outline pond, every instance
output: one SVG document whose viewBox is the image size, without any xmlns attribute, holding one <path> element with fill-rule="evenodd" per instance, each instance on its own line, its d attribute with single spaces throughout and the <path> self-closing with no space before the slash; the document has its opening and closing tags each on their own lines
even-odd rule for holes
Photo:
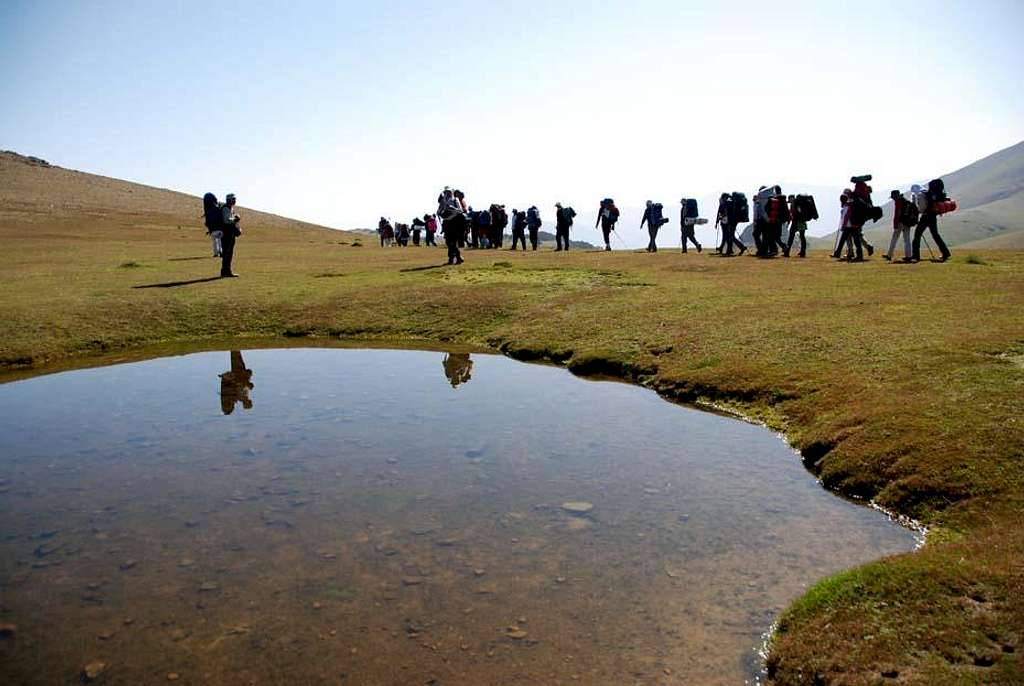
<svg viewBox="0 0 1024 686">
<path fill-rule="evenodd" d="M 818 579 L 842 569 L 915 548 L 915 535 L 877 512 L 824 491 L 782 439 L 757 425 L 668 403 L 649 390 L 620 383 L 579 379 L 560 368 L 524 364 L 498 356 L 415 351 L 298 349 L 202 353 L 58 374 L 0 385 L 0 653 L 0 683 L 76 684 L 86 664 L 96 683 L 285 684 L 740 684 L 757 679 L 762 637 L 784 607 Z"/>
</svg>

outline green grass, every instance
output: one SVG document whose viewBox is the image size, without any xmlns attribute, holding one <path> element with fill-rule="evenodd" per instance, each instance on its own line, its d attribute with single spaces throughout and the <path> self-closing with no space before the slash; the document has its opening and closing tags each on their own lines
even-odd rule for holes
<svg viewBox="0 0 1024 686">
<path fill-rule="evenodd" d="M 207 280 L 219 271 L 201 228 L 147 214 L 145 228 L 126 219 L 55 218 L 44 225 L 0 221 L 0 362 L 8 377 L 132 355 L 148 346 L 295 338 L 307 345 L 359 339 L 393 346 L 453 344 L 495 349 L 518 359 L 557 362 L 580 374 L 612 375 L 647 385 L 672 400 L 711 402 L 758 418 L 786 434 L 827 487 L 920 519 L 937 531 L 923 551 L 866 566 L 822 582 L 784 613 L 770 659 L 777 684 L 810 683 L 816 673 L 828 683 L 877 684 L 891 667 L 912 683 L 1023 683 L 1020 656 L 1024 646 L 1024 418 L 1024 253 L 1008 252 L 961 260 L 940 265 L 838 264 L 815 252 L 806 260 L 721 259 L 707 254 L 467 251 L 462 267 L 442 267 L 444 248 L 379 249 L 374 242 L 358 249 L 326 231 L 249 226 L 237 246 L 237 280 Z"/>
</svg>

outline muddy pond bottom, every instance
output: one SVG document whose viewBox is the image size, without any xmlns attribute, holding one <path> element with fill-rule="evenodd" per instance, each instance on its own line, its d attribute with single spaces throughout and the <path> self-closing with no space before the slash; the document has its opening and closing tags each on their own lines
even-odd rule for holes
<svg viewBox="0 0 1024 686">
<path fill-rule="evenodd" d="M 560 369 L 519 363 L 497 356 L 383 350 L 291 349 L 205 353 L 46 376 L 0 386 L 0 625 L 0 684 L 164 684 L 318 684 L 363 685 L 740 684 L 757 679 L 761 639 L 781 610 L 812 583 L 836 571 L 915 547 L 915 536 L 879 513 L 823 491 L 782 439 L 755 425 L 670 404 L 649 391 L 624 384 L 581 380 Z"/>
</svg>

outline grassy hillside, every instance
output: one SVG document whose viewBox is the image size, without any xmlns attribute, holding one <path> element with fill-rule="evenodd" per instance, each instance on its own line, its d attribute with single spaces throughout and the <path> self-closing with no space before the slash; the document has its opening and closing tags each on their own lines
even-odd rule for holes
<svg viewBox="0 0 1024 686">
<path fill-rule="evenodd" d="M 461 268 L 442 267 L 444 249 L 380 250 L 374 243 L 247 210 L 235 264 L 243 278 L 220 280 L 199 222 L 198 198 L 33 164 L 5 155 L 0 169 L 0 366 L 9 376 L 130 354 L 149 345 L 288 337 L 326 346 L 337 339 L 365 339 L 392 344 L 455 342 L 499 349 L 516 358 L 558 361 L 578 373 L 609 374 L 647 385 L 673 400 L 714 402 L 741 410 L 785 432 L 826 487 L 921 519 L 932 528 L 929 545 L 920 552 L 888 559 L 823 581 L 784 613 L 769 660 L 777 684 L 842 683 L 1024 683 L 1024 420 L 1024 253 L 981 252 L 982 259 L 897 268 L 877 260 L 855 265 L 834 263 L 819 252 L 804 260 L 721 259 L 707 254 L 605 252 L 470 252 Z"/>
</svg>

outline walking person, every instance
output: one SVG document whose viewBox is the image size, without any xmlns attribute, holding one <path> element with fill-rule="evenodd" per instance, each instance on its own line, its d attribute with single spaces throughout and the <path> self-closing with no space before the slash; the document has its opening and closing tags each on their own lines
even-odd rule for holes
<svg viewBox="0 0 1024 686">
<path fill-rule="evenodd" d="M 425 223 L 424 220 L 417 216 L 412 221 L 412 241 L 414 246 L 419 246 L 421 242 L 421 233 L 425 227 Z"/>
<path fill-rule="evenodd" d="M 213 257 L 222 257 L 222 248 L 223 226 L 221 209 L 216 197 L 213 193 L 206 193 L 203 198 L 204 210 L 204 223 L 212 243 Z"/>
<path fill-rule="evenodd" d="M 556 247 L 555 251 L 569 250 L 569 233 L 576 214 L 573 208 L 569 207 L 563 207 L 559 201 L 556 205 Z"/>
<path fill-rule="evenodd" d="M 722 193 L 720 197 L 716 223 L 722 230 L 722 242 L 719 248 L 719 252 L 728 257 L 733 256 L 733 245 L 737 247 L 741 256 L 746 252 L 747 247 L 736 235 L 736 228 L 739 222 L 749 218 L 749 209 L 744 195 L 737 193 Z M 741 201 L 742 207 L 736 205 Z M 748 213 L 741 217 L 742 212 Z"/>
<path fill-rule="evenodd" d="M 818 218 L 818 214 L 813 196 L 807 195 L 789 196 L 789 214 L 790 218 L 789 233 L 784 251 L 786 257 L 790 256 L 795 237 L 799 236 L 801 246 L 797 257 L 806 258 L 806 231 L 808 222 Z"/>
<path fill-rule="evenodd" d="M 782 226 L 790 220 L 786 197 L 782 194 L 780 186 L 777 185 L 765 191 L 769 192 L 763 206 L 763 230 L 761 235 L 763 252 L 762 257 L 773 258 L 777 256 L 780 249 L 785 253 L 787 247 L 782 241 Z"/>
<path fill-rule="evenodd" d="M 378 231 L 381 248 L 386 247 L 386 233 L 385 229 L 388 224 L 388 222 L 386 218 L 382 216 L 378 223 Z"/>
<path fill-rule="evenodd" d="M 438 224 L 436 216 L 432 215 L 424 215 L 425 231 L 425 242 L 426 246 L 437 246 L 435 236 L 438 230 Z"/>
<path fill-rule="evenodd" d="M 646 249 L 647 252 L 657 252 L 657 236 L 659 228 L 668 220 L 663 215 L 663 206 L 659 203 L 655 203 L 651 200 L 647 200 L 645 209 L 640 226 L 641 230 L 647 225 L 649 236 L 649 243 Z"/>
<path fill-rule="evenodd" d="M 944 262 L 950 259 L 951 253 L 946 244 L 938 233 L 937 220 L 940 209 L 940 203 L 946 203 L 948 199 L 944 191 L 944 182 L 940 179 L 936 179 L 929 182 L 927 190 L 923 190 L 920 186 L 915 185 L 912 189 L 914 200 L 917 204 L 920 212 L 920 217 L 914 235 L 912 247 L 912 261 L 920 262 L 920 243 L 925 230 L 929 231 L 940 253 L 940 261 Z"/>
<path fill-rule="evenodd" d="M 526 231 L 527 223 L 526 212 L 513 209 L 512 216 L 512 247 L 509 249 L 515 252 L 517 243 L 521 242 L 523 251 L 526 252 Z"/>
<path fill-rule="evenodd" d="M 464 263 L 460 250 L 460 242 L 464 242 L 467 228 L 467 218 L 459 203 L 450 190 L 446 189 L 441 196 L 437 214 L 442 219 L 442 227 L 441 231 L 445 236 L 445 241 L 448 251 L 448 265 Z"/>
<path fill-rule="evenodd" d="M 595 228 L 600 227 L 602 231 L 605 244 L 605 251 L 611 251 L 610 240 L 611 232 L 615 230 L 615 226 L 619 218 L 620 213 L 612 198 L 607 198 L 601 201 L 598 215 L 595 224 Z"/>
<path fill-rule="evenodd" d="M 222 213 L 223 234 L 222 239 L 222 263 L 220 277 L 225 278 L 234 278 L 239 275 L 232 271 L 232 263 L 236 239 L 242 233 L 239 227 L 240 219 L 239 215 L 234 212 L 236 201 L 235 195 L 228 193 L 221 209 Z"/>
<path fill-rule="evenodd" d="M 892 190 L 890 196 L 893 202 L 893 232 L 888 250 L 882 257 L 888 261 L 892 261 L 895 256 L 895 252 L 899 238 L 902 234 L 904 246 L 904 258 L 900 261 L 905 263 L 910 262 L 912 257 L 911 232 L 916 225 L 919 214 L 916 204 L 905 198 L 899 190 Z"/>
<path fill-rule="evenodd" d="M 688 241 L 692 241 L 696 248 L 698 253 L 702 252 L 702 247 L 695 237 L 695 228 L 698 216 L 698 205 L 696 199 L 683 198 L 681 201 L 680 224 L 681 232 L 681 253 L 687 253 L 687 245 Z"/>
<path fill-rule="evenodd" d="M 539 230 L 542 225 L 542 221 L 540 216 L 539 209 L 535 206 L 531 206 L 527 212 L 527 224 L 532 251 L 536 251 L 538 246 Z"/>
</svg>

